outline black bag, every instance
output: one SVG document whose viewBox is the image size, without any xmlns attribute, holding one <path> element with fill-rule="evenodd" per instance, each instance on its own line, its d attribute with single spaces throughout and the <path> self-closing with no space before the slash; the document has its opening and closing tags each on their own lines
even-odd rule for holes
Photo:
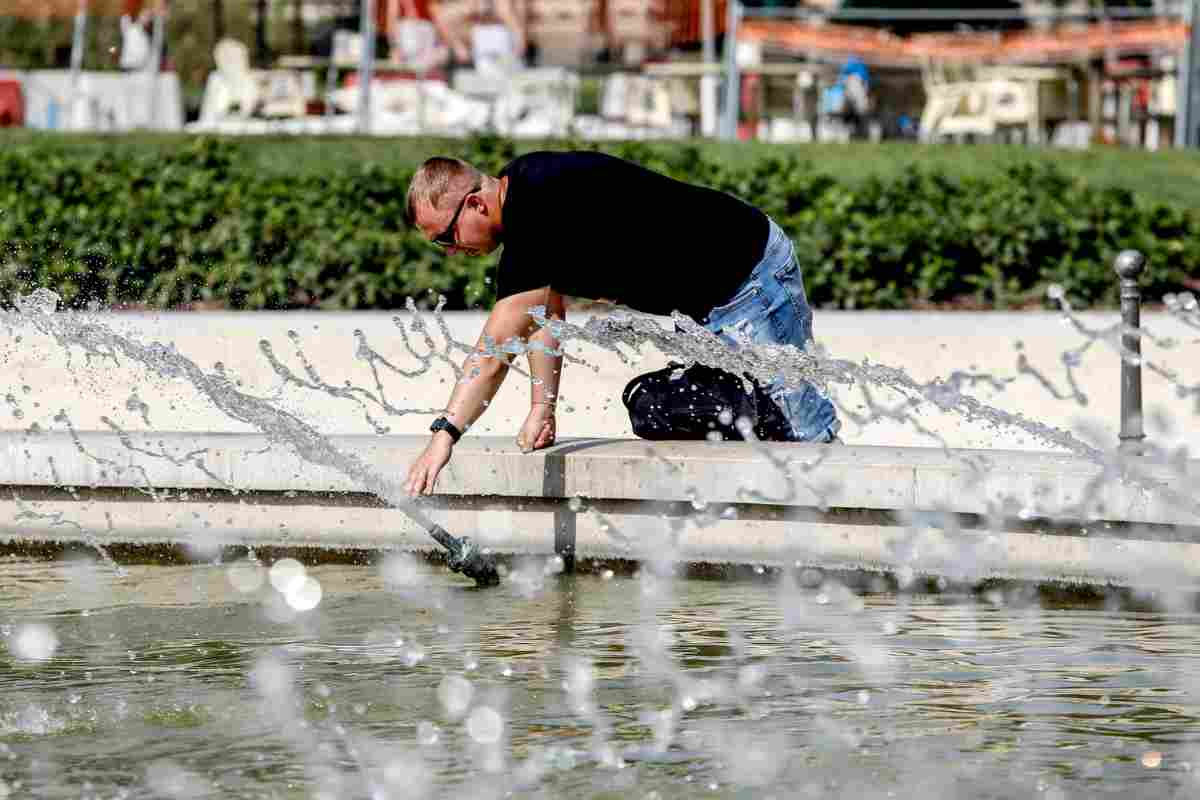
<svg viewBox="0 0 1200 800">
<path fill-rule="evenodd" d="M 625 387 L 622 398 L 630 416 L 633 432 L 641 438 L 652 440 L 705 440 L 715 431 L 722 441 L 744 440 L 737 427 L 737 420 L 745 416 L 759 441 L 793 441 L 791 427 L 779 407 L 756 381 L 746 376 L 754 391 L 748 393 L 742 378 L 723 370 L 699 364 L 688 367 L 673 361 L 666 368 L 635 377 Z"/>
</svg>

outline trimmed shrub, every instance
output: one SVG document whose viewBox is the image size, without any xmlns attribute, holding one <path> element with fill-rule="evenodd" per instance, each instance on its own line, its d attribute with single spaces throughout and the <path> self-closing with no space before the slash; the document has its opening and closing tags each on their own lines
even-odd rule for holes
<svg viewBox="0 0 1200 800">
<path fill-rule="evenodd" d="M 402 224 L 403 199 L 412 168 L 305 169 L 294 174 L 256 171 L 242 144 L 200 137 L 166 153 L 28 146 L 0 152 L 0 288 L 6 295 L 44 285 L 78 308 L 90 303 L 168 308 L 200 304 L 243 309 L 381 309 L 402 307 L 408 297 L 427 307 L 443 294 L 450 309 L 491 307 L 494 258 L 449 257 Z M 1059 283 L 1077 305 L 1115 305 L 1118 287 L 1110 265 L 1120 249 L 1139 248 L 1149 259 L 1142 287 L 1152 300 L 1200 273 L 1200 219 L 1195 212 L 1116 188 L 1098 189 L 1045 163 L 1029 162 L 988 177 L 963 177 L 913 168 L 893 177 L 850 184 L 823 173 L 801 159 L 769 156 L 743 167 L 728 166 L 685 144 L 671 149 L 627 142 L 602 148 L 675 177 L 730 192 L 762 207 L 794 237 L 811 301 L 821 307 L 889 309 L 942 304 L 1003 308 L 1043 303 L 1047 285 Z M 463 141 L 455 153 L 493 174 L 515 155 L 514 143 L 494 136 Z"/>
</svg>

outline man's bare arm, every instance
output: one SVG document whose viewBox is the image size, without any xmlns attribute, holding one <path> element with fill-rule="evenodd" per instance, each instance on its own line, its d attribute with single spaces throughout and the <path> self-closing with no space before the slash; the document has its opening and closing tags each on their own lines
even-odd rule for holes
<svg viewBox="0 0 1200 800">
<path fill-rule="evenodd" d="M 487 352 L 489 339 L 494 349 L 515 338 L 528 338 L 537 327 L 529 312 L 530 308 L 546 304 L 547 289 L 536 289 L 510 296 L 497 302 L 488 318 L 474 351 L 464 362 L 464 377 L 456 384 L 446 408 L 448 420 L 461 430 L 466 430 L 483 414 L 502 384 L 508 372 L 511 355 L 500 353 L 491 354 Z"/>
<path fill-rule="evenodd" d="M 561 355 L 555 356 L 546 351 L 558 352 L 560 344 L 547 327 L 540 327 L 529 336 L 529 348 L 527 354 L 531 376 L 531 405 L 544 404 L 554 405 L 558 398 L 563 359 Z M 545 316 L 551 319 L 565 320 L 565 301 L 561 294 L 547 287 L 544 298 Z"/>
</svg>

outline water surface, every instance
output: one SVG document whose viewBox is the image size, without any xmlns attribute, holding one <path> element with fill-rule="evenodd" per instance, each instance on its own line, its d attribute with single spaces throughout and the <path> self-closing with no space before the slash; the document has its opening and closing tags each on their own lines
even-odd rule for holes
<svg viewBox="0 0 1200 800">
<path fill-rule="evenodd" d="M 0 567 L 0 797 L 90 798 L 213 797 L 277 798 L 522 797 L 987 797 L 1194 796 L 1200 702 L 1197 617 L 1190 610 L 1128 611 L 1117 606 L 1053 607 L 1029 595 L 855 594 L 810 572 L 796 582 L 683 580 L 652 574 L 560 576 L 540 561 L 523 564 L 499 589 L 479 591 L 432 565 L 401 559 L 373 565 L 319 565 L 306 570 L 321 592 L 315 609 L 301 612 L 317 595 L 276 590 L 264 570 L 227 564 L 133 565 L 123 578 L 101 563 L 5 558 Z"/>
</svg>

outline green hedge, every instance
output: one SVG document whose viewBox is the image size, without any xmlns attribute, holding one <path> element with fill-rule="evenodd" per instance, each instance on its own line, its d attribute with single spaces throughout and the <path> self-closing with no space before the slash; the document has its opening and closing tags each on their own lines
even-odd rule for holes
<svg viewBox="0 0 1200 800">
<path fill-rule="evenodd" d="M 165 153 L 20 146 L 0 152 L 0 288 L 6 296 L 38 286 L 53 288 L 74 306 L 137 304 L 163 308 L 200 303 L 244 309 L 401 307 L 409 296 L 427 306 L 441 293 L 452 309 L 490 306 L 493 259 L 449 258 L 402 224 L 403 196 L 412 168 L 304 169 L 292 173 L 257 170 L 238 142 L 200 138 Z M 1113 305 L 1117 298 L 1111 260 L 1123 248 L 1142 249 L 1150 262 L 1143 286 L 1152 300 L 1200 274 L 1200 215 L 1120 188 L 1096 188 L 1041 161 L 1019 164 L 987 177 L 962 177 L 913 168 L 891 178 L 849 183 L 795 157 L 766 156 L 748 166 L 729 166 L 686 144 L 673 149 L 625 143 L 603 148 L 680 178 L 729 191 L 765 209 L 794 237 L 812 302 L 820 307 L 895 308 L 955 303 L 986 307 L 1011 307 L 1042 303 L 1048 283 L 1060 283 L 1078 305 Z M 457 154 L 492 172 L 515 154 L 511 141 L 483 138 L 456 144 Z"/>
</svg>

